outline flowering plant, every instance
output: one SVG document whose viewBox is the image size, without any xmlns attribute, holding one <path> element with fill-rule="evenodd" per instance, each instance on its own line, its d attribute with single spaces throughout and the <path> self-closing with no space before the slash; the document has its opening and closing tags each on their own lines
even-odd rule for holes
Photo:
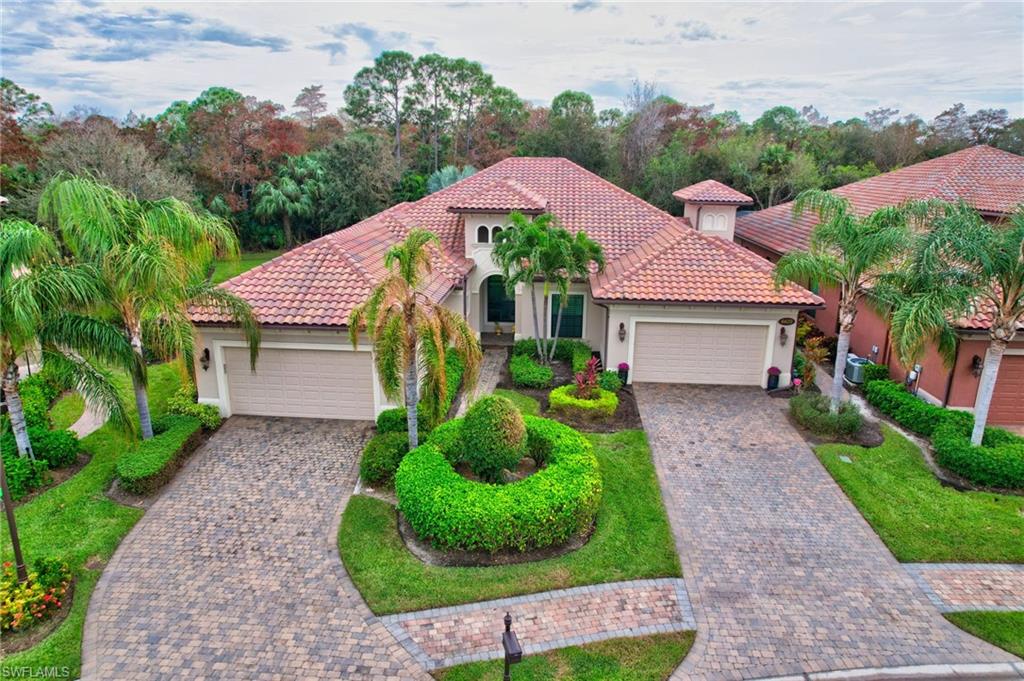
<svg viewBox="0 0 1024 681">
<path fill-rule="evenodd" d="M 626 371 L 630 368 L 628 363 L 626 362 L 620 362 L 618 365 L 618 370 L 621 371 Z"/>
<path fill-rule="evenodd" d="M 773 366 L 768 369 L 768 374 L 774 376 L 778 376 L 781 374 L 781 370 L 777 367 Z"/>
<path fill-rule="evenodd" d="M 792 383 L 794 387 L 798 392 L 801 391 L 802 385 L 803 385 L 803 381 L 799 378 L 794 378 L 792 382 Z"/>
<path fill-rule="evenodd" d="M 62 605 L 71 581 L 71 573 L 66 563 L 53 559 L 41 558 L 36 561 L 34 571 L 30 573 L 26 582 L 20 584 L 12 562 L 4 562 L 0 574 L 0 631 L 9 632 L 25 630 L 52 616 Z"/>
</svg>

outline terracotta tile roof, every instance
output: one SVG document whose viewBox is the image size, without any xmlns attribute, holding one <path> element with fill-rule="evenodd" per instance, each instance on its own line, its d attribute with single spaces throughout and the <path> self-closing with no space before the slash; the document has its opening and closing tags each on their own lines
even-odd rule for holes
<svg viewBox="0 0 1024 681">
<path fill-rule="evenodd" d="M 424 227 L 438 235 L 445 252 L 435 256 L 435 276 L 430 285 L 431 296 L 441 300 L 475 264 L 466 259 L 462 216 L 448 209 L 481 204 L 480 197 L 507 202 L 511 194 L 521 201 L 546 201 L 546 206 L 571 233 L 583 230 L 603 247 L 608 268 L 608 292 L 613 295 L 620 285 L 629 288 L 625 271 L 647 283 L 647 274 L 630 265 L 643 256 L 638 249 L 658 246 L 656 264 L 660 267 L 673 267 L 678 281 L 667 287 L 659 282 L 663 300 L 676 302 L 771 303 L 779 301 L 816 305 L 820 300 L 798 287 L 775 294 L 770 279 L 771 264 L 737 246 L 699 233 L 685 223 L 564 158 L 508 158 L 445 189 L 412 203 L 400 204 L 351 227 L 313 241 L 226 282 L 224 286 L 249 300 L 263 324 L 344 325 L 352 308 L 364 299 L 383 274 L 382 254 L 414 227 Z M 212 310 L 193 310 L 193 320 L 202 323 L 226 322 L 225 318 Z M 637 290 L 638 300 L 654 299 Z M 629 255 L 629 262 L 615 262 Z M 659 240 L 651 239 L 665 231 Z"/>
<path fill-rule="evenodd" d="M 592 294 L 595 300 L 713 303 L 748 303 L 777 305 L 820 306 L 825 301 L 800 286 L 788 284 L 776 290 L 772 276 L 772 264 L 738 245 L 720 238 L 699 233 L 690 226 L 688 221 L 678 219 L 647 239 L 630 252 L 608 265 L 604 272 L 591 275 Z"/>
<path fill-rule="evenodd" d="M 456 200 L 453 204 L 448 207 L 449 211 L 457 213 L 476 212 L 486 213 L 492 211 L 502 213 L 516 211 L 528 214 L 539 214 L 545 212 L 547 205 L 547 200 L 510 178 L 503 178 L 485 187 L 477 194 Z"/>
<path fill-rule="evenodd" d="M 720 182 L 709 179 L 673 192 L 673 197 L 685 202 L 709 204 L 744 205 L 754 203 L 752 198 Z"/>
<path fill-rule="evenodd" d="M 831 191 L 849 199 L 858 214 L 866 215 L 878 208 L 910 200 L 937 199 L 948 201 L 965 200 L 981 212 L 993 214 L 1009 214 L 1024 200 L 1024 157 L 983 145 L 970 148 L 837 188 Z M 792 214 L 792 203 L 787 203 L 738 216 L 735 231 L 737 237 L 781 254 L 793 250 L 808 248 L 810 233 L 818 221 L 811 213 L 795 218 Z"/>
</svg>

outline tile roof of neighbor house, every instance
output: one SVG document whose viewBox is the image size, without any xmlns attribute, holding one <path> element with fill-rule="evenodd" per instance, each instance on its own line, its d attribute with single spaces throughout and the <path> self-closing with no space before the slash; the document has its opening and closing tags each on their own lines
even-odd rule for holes
<svg viewBox="0 0 1024 681">
<path fill-rule="evenodd" d="M 473 212 L 484 213 L 495 211 L 507 212 L 518 211 L 524 213 L 540 214 L 544 212 L 547 206 L 547 200 L 510 178 L 504 178 L 494 182 L 473 195 L 457 201 L 447 209 L 452 212 L 461 213 Z"/>
<path fill-rule="evenodd" d="M 630 278 L 647 276 L 631 265 L 641 259 L 666 265 L 674 257 L 683 258 L 674 281 L 658 281 L 658 298 L 645 294 L 636 300 L 767 304 L 820 305 L 821 299 L 800 287 L 787 287 L 775 293 L 770 264 L 735 244 L 696 232 L 687 222 L 663 211 L 564 158 L 509 158 L 416 202 L 399 204 L 355 225 L 299 247 L 222 284 L 250 302 L 259 320 L 268 325 L 344 326 L 353 307 L 363 301 L 384 273 L 383 254 L 414 227 L 423 227 L 438 235 L 445 252 L 434 254 L 434 274 L 429 286 L 430 296 L 440 301 L 475 265 L 466 258 L 462 216 L 448 209 L 479 203 L 479 196 L 497 196 L 507 189 L 518 196 L 545 200 L 547 209 L 571 232 L 583 230 L 603 247 L 610 273 L 592 279 L 592 286 L 622 300 Z M 230 320 L 216 310 L 195 309 L 191 316 L 197 323 L 224 323 Z M 505 207 L 492 209 L 504 213 Z"/>
<path fill-rule="evenodd" d="M 1024 157 L 983 145 L 973 147 L 843 186 L 831 191 L 848 199 L 858 214 L 866 215 L 879 208 L 911 200 L 938 199 L 948 201 L 964 200 L 983 213 L 1001 215 L 1010 213 L 1024 201 Z M 812 213 L 797 218 L 793 216 L 791 202 L 738 216 L 735 231 L 737 237 L 780 254 L 793 250 L 807 249 L 811 231 L 818 221 Z"/>
<path fill-rule="evenodd" d="M 709 179 L 673 192 L 673 197 L 685 202 L 709 204 L 744 205 L 754 203 L 752 198 L 717 181 Z"/>
</svg>

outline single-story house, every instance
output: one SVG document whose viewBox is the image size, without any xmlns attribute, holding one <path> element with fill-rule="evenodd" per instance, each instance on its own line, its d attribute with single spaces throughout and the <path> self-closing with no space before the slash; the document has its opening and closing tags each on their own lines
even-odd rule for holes
<svg viewBox="0 0 1024 681">
<path fill-rule="evenodd" d="M 1024 157 L 987 146 L 976 146 L 837 188 L 833 192 L 847 198 L 859 214 L 867 214 L 879 208 L 912 200 L 937 199 L 947 201 L 965 200 L 988 220 L 999 223 L 1024 202 Z M 920 361 L 919 394 L 937 404 L 968 410 L 974 409 L 981 368 L 989 342 L 990 317 L 984 309 L 973 316 L 958 322 L 959 340 L 954 367 L 948 369 L 934 347 L 929 347 Z M 794 218 L 791 202 L 741 215 L 736 220 L 735 237 L 737 243 L 774 262 L 785 252 L 808 249 L 811 232 L 818 221 L 812 213 Z M 1024 338 L 1024 334 L 1011 344 L 1003 357 L 988 420 L 997 424 L 1015 425 L 1024 424 Z M 863 304 L 858 313 L 849 349 L 858 355 L 888 365 L 894 377 L 901 379 L 907 375 L 891 348 L 889 323 Z M 838 334 L 838 291 L 826 288 L 820 292 L 827 306 L 815 312 L 815 323 L 822 332 L 832 335 Z"/>
<path fill-rule="evenodd" d="M 684 204 L 685 218 L 672 216 L 564 158 L 509 158 L 418 201 L 396 205 L 359 223 L 296 248 L 222 284 L 251 303 L 264 331 L 257 371 L 251 372 L 241 333 L 215 310 L 192 310 L 199 338 L 197 376 L 199 401 L 219 406 L 222 413 L 337 418 L 371 418 L 388 406 L 375 377 L 370 342 L 351 348 L 346 327 L 350 311 L 365 299 L 384 273 L 383 254 L 416 226 L 431 230 L 441 241 L 425 294 L 463 315 L 478 334 L 501 330 L 521 338 L 535 336 L 528 293 L 522 285 L 510 296 L 500 270 L 491 257 L 495 234 L 506 228 L 511 211 L 534 215 L 550 212 L 571 232 L 584 231 L 604 248 L 606 270 L 572 284 L 560 335 L 584 339 L 612 369 L 622 362 L 630 364 L 630 380 L 765 386 L 771 366 L 781 370 L 781 386 L 788 385 L 794 344 L 794 320 L 800 310 L 822 306 L 822 299 L 797 285 L 774 287 L 771 263 L 732 242 L 737 207 L 751 199 L 716 182 L 704 182 L 676 193 Z M 560 302 L 553 293 L 551 318 Z"/>
</svg>

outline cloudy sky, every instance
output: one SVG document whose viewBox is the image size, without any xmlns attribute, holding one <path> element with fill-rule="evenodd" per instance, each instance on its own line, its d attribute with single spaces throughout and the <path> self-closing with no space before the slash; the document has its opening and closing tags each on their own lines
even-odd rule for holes
<svg viewBox="0 0 1024 681">
<path fill-rule="evenodd" d="M 289 105 L 303 85 L 322 83 L 333 107 L 341 106 L 344 86 L 383 49 L 402 49 L 417 55 L 432 51 L 479 61 L 501 83 L 534 103 L 546 103 L 564 88 L 590 91 L 600 108 L 618 106 L 632 79 L 655 82 L 662 91 L 682 101 L 738 110 L 748 121 L 770 106 L 812 104 L 835 120 L 884 105 L 930 118 L 956 101 L 970 108 L 1008 108 L 1012 116 L 1024 116 L 1024 3 L 639 3 L 598 2 L 477 4 L 246 2 L 98 2 L 94 0 L 2 0 L 2 75 L 41 95 L 62 112 L 79 103 L 119 116 L 131 111 L 153 115 L 175 99 L 191 99 L 209 85 L 221 85 Z"/>
</svg>

